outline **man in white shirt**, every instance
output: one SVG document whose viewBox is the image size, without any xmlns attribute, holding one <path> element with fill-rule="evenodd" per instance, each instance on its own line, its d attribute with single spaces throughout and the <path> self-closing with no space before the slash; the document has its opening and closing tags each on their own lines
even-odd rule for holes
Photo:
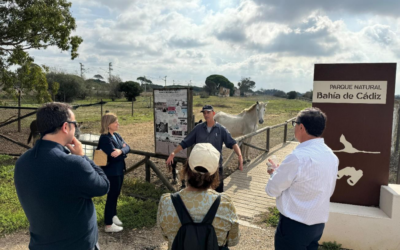
<svg viewBox="0 0 400 250">
<path fill-rule="evenodd" d="M 268 195 L 272 197 L 276 197 L 276 203 L 277 207 L 280 212 L 280 220 L 275 235 L 275 250 L 295 250 L 299 249 L 318 250 L 318 242 L 322 235 L 325 224 L 328 220 L 330 198 L 334 192 L 338 170 L 339 160 L 329 147 L 324 143 L 324 139 L 321 137 L 325 127 L 327 116 L 317 108 L 309 108 L 299 112 L 297 118 L 292 122 L 295 132 L 295 137 L 300 143 L 292 153 L 285 158 L 281 164 L 276 165 L 273 161 L 269 159 L 272 167 L 268 172 L 271 176 L 265 190 Z"/>
</svg>

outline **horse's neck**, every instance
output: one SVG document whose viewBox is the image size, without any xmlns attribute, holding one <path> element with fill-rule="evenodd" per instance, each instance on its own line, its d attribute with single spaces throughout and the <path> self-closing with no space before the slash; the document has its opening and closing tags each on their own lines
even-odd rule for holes
<svg viewBox="0 0 400 250">
<path fill-rule="evenodd" d="M 252 130 L 257 128 L 258 117 L 257 116 L 257 110 L 258 109 L 254 108 L 252 110 L 245 112 L 244 117 L 244 119 L 249 126 L 250 126 Z"/>
</svg>

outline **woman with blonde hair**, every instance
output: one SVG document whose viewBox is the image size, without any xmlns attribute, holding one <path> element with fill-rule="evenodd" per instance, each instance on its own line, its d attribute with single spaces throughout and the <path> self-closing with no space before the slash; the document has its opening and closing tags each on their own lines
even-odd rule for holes
<svg viewBox="0 0 400 250">
<path fill-rule="evenodd" d="M 102 116 L 101 123 L 100 137 L 98 147 L 97 149 L 103 150 L 107 155 L 107 165 L 103 169 L 110 183 L 110 189 L 108 193 L 105 208 L 104 216 L 105 228 L 105 232 L 118 232 L 123 230 L 122 223 L 117 216 L 117 201 L 120 194 L 124 177 L 124 170 L 126 169 L 125 160 L 130 150 L 130 147 L 116 131 L 119 129 L 118 117 L 112 113 L 107 113 Z"/>
<path fill-rule="evenodd" d="M 188 237 L 178 233 L 182 227 L 192 223 L 210 223 L 214 227 L 216 238 L 212 236 L 214 247 L 216 243 L 220 247 L 218 248 L 237 245 L 239 241 L 239 229 L 238 220 L 233 202 L 229 196 L 225 193 L 219 193 L 214 190 L 220 183 L 218 170 L 219 166 L 220 154 L 210 143 L 198 143 L 194 147 L 184 168 L 180 175 L 188 182 L 186 188 L 174 194 L 165 194 L 161 197 L 158 208 L 157 221 L 164 237 L 168 242 L 169 249 L 205 249 L 206 239 L 199 239 L 196 243 L 192 237 Z M 199 232 L 198 235 L 203 235 Z"/>
</svg>

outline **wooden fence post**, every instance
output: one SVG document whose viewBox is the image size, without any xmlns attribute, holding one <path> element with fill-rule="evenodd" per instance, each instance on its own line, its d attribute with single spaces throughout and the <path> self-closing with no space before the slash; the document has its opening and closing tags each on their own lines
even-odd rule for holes
<svg viewBox="0 0 400 250">
<path fill-rule="evenodd" d="M 270 146 L 270 129 L 269 127 L 266 131 L 266 137 L 267 135 L 266 142 L 266 150 L 268 150 L 269 152 Z"/>
<path fill-rule="evenodd" d="M 286 143 L 287 139 L 287 127 L 288 127 L 287 123 L 285 123 L 284 128 L 284 136 L 283 143 Z"/>
<path fill-rule="evenodd" d="M 146 179 L 147 180 L 145 181 L 150 183 L 150 176 L 151 178 L 150 173 L 150 168 L 149 161 L 151 160 L 148 160 L 150 159 L 146 160 L 145 167 L 146 178 L 145 176 Z"/>
<path fill-rule="evenodd" d="M 131 114 L 132 118 L 133 117 L 134 109 L 134 102 L 132 98 L 132 103 Z"/>
<path fill-rule="evenodd" d="M 18 132 L 21 132 L 21 89 L 19 89 L 18 92 L 18 109 L 19 107 L 18 112 Z"/>
<path fill-rule="evenodd" d="M 101 98 L 101 118 L 103 114 L 103 102 Z"/>
</svg>

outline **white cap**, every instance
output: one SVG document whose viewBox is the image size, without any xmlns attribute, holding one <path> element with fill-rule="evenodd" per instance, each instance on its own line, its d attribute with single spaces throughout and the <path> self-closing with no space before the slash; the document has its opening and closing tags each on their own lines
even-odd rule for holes
<svg viewBox="0 0 400 250">
<path fill-rule="evenodd" d="M 195 170 L 196 167 L 202 167 L 206 169 L 210 175 L 212 175 L 218 170 L 219 166 L 220 154 L 218 150 L 213 146 L 209 143 L 197 143 L 193 148 L 190 155 L 189 160 L 189 165 L 192 171 L 199 173 L 203 173 Z"/>
</svg>

